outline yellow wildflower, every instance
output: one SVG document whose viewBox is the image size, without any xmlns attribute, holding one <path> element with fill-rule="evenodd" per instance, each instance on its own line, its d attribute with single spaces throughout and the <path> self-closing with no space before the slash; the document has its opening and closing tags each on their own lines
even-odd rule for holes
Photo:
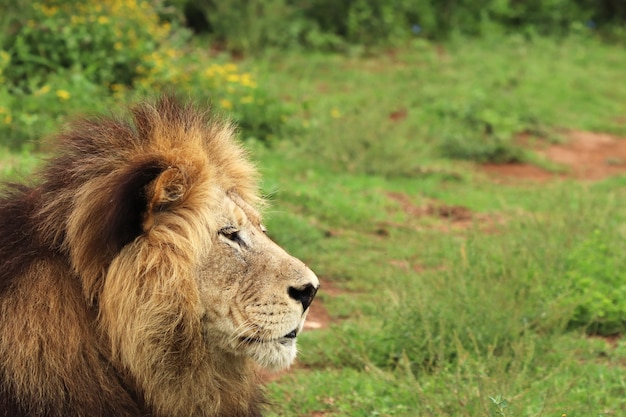
<svg viewBox="0 0 626 417">
<path fill-rule="evenodd" d="M 223 66 L 224 71 L 229 72 L 236 72 L 238 68 L 236 64 L 232 63 L 228 63 Z"/>
<path fill-rule="evenodd" d="M 50 6 L 50 7 L 47 6 L 42 4 L 41 7 L 41 9 L 44 15 L 48 16 L 46 17 L 51 17 L 55 15 L 58 11 L 58 8 L 54 6 Z"/>
<path fill-rule="evenodd" d="M 257 85 L 255 81 L 254 81 L 249 73 L 242 73 L 240 81 L 241 85 L 252 88 L 256 88 Z"/>
<path fill-rule="evenodd" d="M 239 74 L 229 74 L 226 79 L 228 80 L 226 81 L 233 83 L 237 83 L 240 81 L 240 77 Z"/>
<path fill-rule="evenodd" d="M 340 111 L 335 107 L 333 107 L 330 113 L 332 118 L 340 118 L 342 115 Z"/>
<path fill-rule="evenodd" d="M 208 72 L 210 71 L 213 75 L 214 74 L 224 75 L 226 71 L 225 72 L 225 67 L 219 65 L 213 64 L 207 69 L 207 73 Z"/>
<path fill-rule="evenodd" d="M 99 24 L 103 25 L 108 23 L 109 22 L 109 18 L 105 16 L 99 16 L 97 20 Z"/>
<path fill-rule="evenodd" d="M 9 114 L 7 114 L 4 118 L 4 123 L 7 125 L 11 124 L 12 120 L 12 116 Z"/>
<path fill-rule="evenodd" d="M 0 106 L 0 114 L 4 114 L 7 113 L 7 109 L 4 107 Z"/>
<path fill-rule="evenodd" d="M 241 103 L 245 104 L 249 104 L 254 102 L 254 97 L 249 95 L 241 98 Z"/>
<path fill-rule="evenodd" d="M 70 98 L 70 94 L 68 91 L 64 90 L 57 90 L 56 93 L 57 97 L 63 101 L 65 101 L 69 99 Z"/>
<path fill-rule="evenodd" d="M 50 86 L 48 85 L 44 85 L 44 86 L 35 91 L 34 94 L 35 96 L 39 96 L 48 93 L 50 90 Z"/>
<path fill-rule="evenodd" d="M 226 99 L 222 99 L 221 101 L 220 99 L 220 104 L 222 108 L 229 110 L 233 108 L 232 102 Z"/>
<path fill-rule="evenodd" d="M 114 91 L 123 91 L 125 88 L 126 87 L 122 84 L 117 83 L 113 83 L 110 85 L 110 89 Z"/>
</svg>

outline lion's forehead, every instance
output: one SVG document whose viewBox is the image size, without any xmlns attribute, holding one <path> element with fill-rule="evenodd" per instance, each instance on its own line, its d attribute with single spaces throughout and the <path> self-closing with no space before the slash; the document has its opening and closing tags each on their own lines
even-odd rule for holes
<svg viewBox="0 0 626 417">
<path fill-rule="evenodd" d="M 250 223 L 255 226 L 259 227 L 261 223 L 261 215 L 256 209 L 246 202 L 241 197 L 233 195 L 232 191 L 229 195 L 228 213 L 234 223 L 240 226 Z"/>
</svg>

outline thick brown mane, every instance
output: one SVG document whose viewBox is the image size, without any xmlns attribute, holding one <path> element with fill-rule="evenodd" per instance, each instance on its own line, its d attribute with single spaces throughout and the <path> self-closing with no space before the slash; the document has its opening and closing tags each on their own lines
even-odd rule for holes
<svg viewBox="0 0 626 417">
<path fill-rule="evenodd" d="M 36 177 L 35 185 L 6 185 L 0 199 L 0 416 L 121 416 L 258 416 L 261 401 L 253 365 L 247 357 L 218 354 L 208 350 L 198 292 L 192 276 L 194 259 L 207 252 L 211 244 L 206 237 L 216 235 L 218 227 L 210 209 L 225 191 L 235 193 L 253 208 L 263 203 L 257 194 L 257 174 L 240 146 L 233 139 L 233 126 L 166 95 L 154 103 L 144 103 L 131 108 L 131 117 L 85 118 L 74 123 L 58 136 L 58 150 Z"/>
</svg>

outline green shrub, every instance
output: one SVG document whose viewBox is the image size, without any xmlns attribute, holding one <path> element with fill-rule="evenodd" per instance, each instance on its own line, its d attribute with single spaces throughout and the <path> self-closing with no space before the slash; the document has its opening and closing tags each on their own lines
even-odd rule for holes
<svg viewBox="0 0 626 417">
<path fill-rule="evenodd" d="M 0 94 L 0 113 L 3 108 L 10 108 L 10 122 L 0 126 L 0 134 L 2 138 L 0 145 L 13 149 L 25 148 L 30 150 L 39 149 L 41 139 L 45 139 L 47 135 L 56 130 L 68 114 L 76 114 L 88 111 L 104 111 L 113 104 L 106 88 L 93 83 L 85 78 L 81 73 L 59 72 L 47 77 L 46 84 L 29 94 L 15 91 Z"/>
<path fill-rule="evenodd" d="M 237 65 L 231 62 L 219 63 L 193 55 L 180 54 L 172 51 L 166 64 L 158 64 L 153 69 L 137 82 L 139 88 L 144 91 L 171 89 L 183 90 L 199 99 L 212 102 L 215 106 L 237 122 L 242 131 L 245 138 L 254 138 L 268 143 L 282 131 L 288 117 L 292 112 L 290 107 L 269 94 L 265 89 L 259 86 L 255 76 L 251 73 L 243 70 Z M 156 62 L 166 62 L 157 59 Z"/>
<path fill-rule="evenodd" d="M 576 31 L 599 28 L 615 35 L 613 28 L 619 29 L 626 19 L 626 6 L 615 0 L 590 1 L 586 0 L 515 1 L 511 0 L 425 0 L 421 1 L 405 0 L 271 0 L 267 1 L 255 0 L 171 0 L 180 8 L 187 10 L 187 21 L 198 29 L 207 30 L 228 49 L 240 52 L 256 53 L 267 47 L 300 47 L 342 50 L 356 44 L 369 48 L 373 46 L 388 46 L 415 36 L 437 39 L 447 39 L 454 35 L 487 36 L 519 31 L 528 35 L 563 35 Z"/>
<path fill-rule="evenodd" d="M 12 64 L 6 71 L 6 76 L 15 87 L 28 92 L 43 85 L 48 76 L 61 70 L 84 73 L 86 79 L 96 84 L 107 86 L 116 83 L 130 86 L 141 73 L 141 69 L 154 65 L 152 55 L 170 36 L 169 24 L 161 24 L 155 7 L 146 1 L 136 0 L 117 0 L 109 2 L 67 2 L 59 1 L 33 2 L 28 20 L 21 22 L 19 29 L 9 36 L 7 48 L 11 54 Z"/>
<path fill-rule="evenodd" d="M 566 279 L 571 282 L 575 289 L 575 299 L 571 301 L 576 305 L 575 314 L 571 321 L 570 325 L 575 327 L 588 326 L 588 332 L 609 335 L 623 332 L 626 328 L 626 263 L 620 248 L 623 238 L 615 230 L 601 229 L 596 229 L 592 234 L 581 241 L 574 247 L 567 258 L 567 271 L 565 275 Z"/>
<path fill-rule="evenodd" d="M 484 162 L 509 163 L 523 161 L 525 157 L 523 149 L 514 143 L 514 136 L 520 132 L 537 129 L 536 124 L 527 109 L 516 108 L 514 103 L 510 103 L 505 98 L 508 89 L 495 85 L 489 85 L 490 93 L 478 89 L 474 91 L 467 97 L 457 97 L 456 102 L 442 101 L 434 103 L 431 109 L 442 123 L 441 140 L 440 150 L 446 157 Z M 503 95 L 502 101 L 497 100 Z"/>
<path fill-rule="evenodd" d="M 288 47 L 298 43 L 302 28 L 297 27 L 301 20 L 296 19 L 297 9 L 290 5 L 287 0 L 232 0 L 226 1 L 198 0 L 194 2 L 197 12 L 204 13 L 215 39 L 231 51 L 244 52 L 253 54 L 268 46 Z"/>
<path fill-rule="evenodd" d="M 205 0 L 195 0 L 193 10 L 203 12 L 209 24 L 209 28 L 214 38 L 230 50 L 255 54 L 268 46 L 284 48 L 305 46 L 317 49 L 343 49 L 349 44 L 358 43 L 369 46 L 388 44 L 398 39 L 405 39 L 411 35 L 411 25 L 408 21 L 413 2 L 406 0 L 381 1 L 377 0 L 354 0 L 338 2 L 321 0 L 303 2 L 284 0 L 233 0 L 227 1 Z"/>
<path fill-rule="evenodd" d="M 10 33 L 4 38 L 0 53 L 0 123 L 1 145 L 13 148 L 37 146 L 37 139 L 53 131 L 67 114 L 107 109 L 113 100 L 124 101 L 140 96 L 151 95 L 153 91 L 174 90 L 184 92 L 202 101 L 212 102 L 239 123 L 245 136 L 267 141 L 278 133 L 290 113 L 288 107 L 259 87 L 254 76 L 233 64 L 202 53 L 188 44 L 189 32 L 162 18 L 167 14 L 160 1 L 152 2 L 141 0 L 117 0 L 110 2 L 47 1 L 30 3 L 22 17 L 12 21 Z"/>
</svg>

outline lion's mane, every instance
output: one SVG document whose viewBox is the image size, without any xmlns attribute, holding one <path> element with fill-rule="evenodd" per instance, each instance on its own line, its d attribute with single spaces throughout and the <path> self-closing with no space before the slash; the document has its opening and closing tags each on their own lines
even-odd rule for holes
<svg viewBox="0 0 626 417">
<path fill-rule="evenodd" d="M 94 117 L 77 120 L 58 136 L 58 149 L 41 170 L 32 185 L 6 185 L 0 200 L 0 416 L 21 416 L 258 416 L 262 401 L 253 365 L 249 359 L 224 355 L 207 356 L 207 347 L 197 313 L 198 295 L 192 281 L 193 253 L 205 244 L 205 230 L 215 230 L 215 220 L 201 212 L 198 206 L 212 200 L 214 186 L 234 191 L 249 204 L 259 206 L 256 172 L 241 148 L 233 141 L 233 126 L 168 96 L 131 108 L 130 117 Z M 174 217 L 167 213 L 180 202 L 184 193 L 184 205 Z M 154 228 L 147 239 L 137 239 L 148 228 Z"/>
</svg>

